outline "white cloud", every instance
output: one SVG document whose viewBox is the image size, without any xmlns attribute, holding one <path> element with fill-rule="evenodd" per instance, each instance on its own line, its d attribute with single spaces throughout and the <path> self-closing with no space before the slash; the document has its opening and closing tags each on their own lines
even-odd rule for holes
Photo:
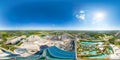
<svg viewBox="0 0 120 60">
<path fill-rule="evenodd" d="M 82 10 L 78 13 L 84 14 L 85 12 L 86 11 Z"/>
<path fill-rule="evenodd" d="M 85 12 L 86 11 L 82 10 L 77 14 L 76 13 L 76 18 L 78 18 L 80 20 L 85 20 Z"/>
</svg>

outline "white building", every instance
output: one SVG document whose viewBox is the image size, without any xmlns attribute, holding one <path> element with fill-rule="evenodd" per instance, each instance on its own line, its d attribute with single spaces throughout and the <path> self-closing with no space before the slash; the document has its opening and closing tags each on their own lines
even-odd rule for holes
<svg viewBox="0 0 120 60">
<path fill-rule="evenodd" d="M 61 40 L 65 40 L 68 39 L 68 35 L 66 34 L 64 34 L 61 36 Z"/>
<path fill-rule="evenodd" d="M 19 37 L 12 39 L 7 40 L 6 44 L 15 44 L 19 42 L 23 39 L 27 37 L 26 36 L 23 36 Z"/>
</svg>

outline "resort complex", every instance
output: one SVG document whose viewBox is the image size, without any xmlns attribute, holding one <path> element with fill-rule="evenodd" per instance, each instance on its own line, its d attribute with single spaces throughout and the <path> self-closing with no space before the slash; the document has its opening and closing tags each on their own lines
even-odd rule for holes
<svg viewBox="0 0 120 60">
<path fill-rule="evenodd" d="M 4 60 L 8 59 L 19 60 L 105 60 L 120 59 L 120 32 L 118 31 L 36 31 L 32 30 L 34 31 L 1 31 L 0 34 L 0 59 Z"/>
<path fill-rule="evenodd" d="M 103 32 L 99 31 L 95 32 L 91 31 L 90 32 L 86 32 L 82 34 L 81 33 L 81 38 L 77 40 L 77 54 L 78 60 L 81 60 L 79 59 L 84 60 L 93 60 L 91 59 L 95 60 L 93 59 L 101 60 L 105 60 L 118 59 L 119 60 L 120 58 L 120 48 L 119 35 L 120 33 L 118 32 L 112 31 L 108 32 L 102 31 Z M 82 37 L 83 36 L 85 37 Z"/>
<path fill-rule="evenodd" d="M 78 45 L 78 50 L 77 48 L 78 52 L 77 50 L 77 56 L 81 58 L 85 58 L 85 57 L 89 58 L 93 58 L 98 59 L 96 58 L 101 59 L 107 59 L 110 57 L 106 56 L 114 53 L 114 52 L 111 46 L 109 46 L 109 44 L 107 42 L 103 41 L 98 41 L 100 40 L 96 41 L 98 40 L 93 41 L 89 41 L 85 40 L 87 41 L 83 40 L 81 40 L 77 43 Z"/>
<path fill-rule="evenodd" d="M 74 41 L 75 41 L 74 37 L 73 37 L 69 34 L 63 31 L 64 32 L 48 31 L 1 31 L 2 37 L 1 36 L 0 47 L 0 59 L 9 59 L 22 60 L 26 59 L 25 60 L 51 60 L 55 59 L 53 60 L 73 60 L 77 59 L 75 57 L 75 45 Z"/>
<path fill-rule="evenodd" d="M 0 60 L 120 60 L 120 0 L 0 0 Z"/>
</svg>

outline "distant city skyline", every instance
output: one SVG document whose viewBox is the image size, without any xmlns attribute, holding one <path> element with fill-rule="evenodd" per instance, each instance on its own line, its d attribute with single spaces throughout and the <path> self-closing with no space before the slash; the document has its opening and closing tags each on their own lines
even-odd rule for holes
<svg viewBox="0 0 120 60">
<path fill-rule="evenodd" d="M 120 1 L 118 0 L 50 0 L 52 1 L 46 0 L 11 0 L 7 0 L 3 1 L 1 0 L 0 3 L 0 30 L 120 30 L 120 10 Z"/>
</svg>

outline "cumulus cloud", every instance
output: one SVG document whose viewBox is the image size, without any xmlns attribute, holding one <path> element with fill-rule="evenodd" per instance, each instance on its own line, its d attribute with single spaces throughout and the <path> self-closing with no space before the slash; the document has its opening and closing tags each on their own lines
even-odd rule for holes
<svg viewBox="0 0 120 60">
<path fill-rule="evenodd" d="M 85 12 L 86 11 L 82 10 L 77 14 L 76 13 L 76 18 L 78 18 L 80 20 L 85 20 Z"/>
</svg>

